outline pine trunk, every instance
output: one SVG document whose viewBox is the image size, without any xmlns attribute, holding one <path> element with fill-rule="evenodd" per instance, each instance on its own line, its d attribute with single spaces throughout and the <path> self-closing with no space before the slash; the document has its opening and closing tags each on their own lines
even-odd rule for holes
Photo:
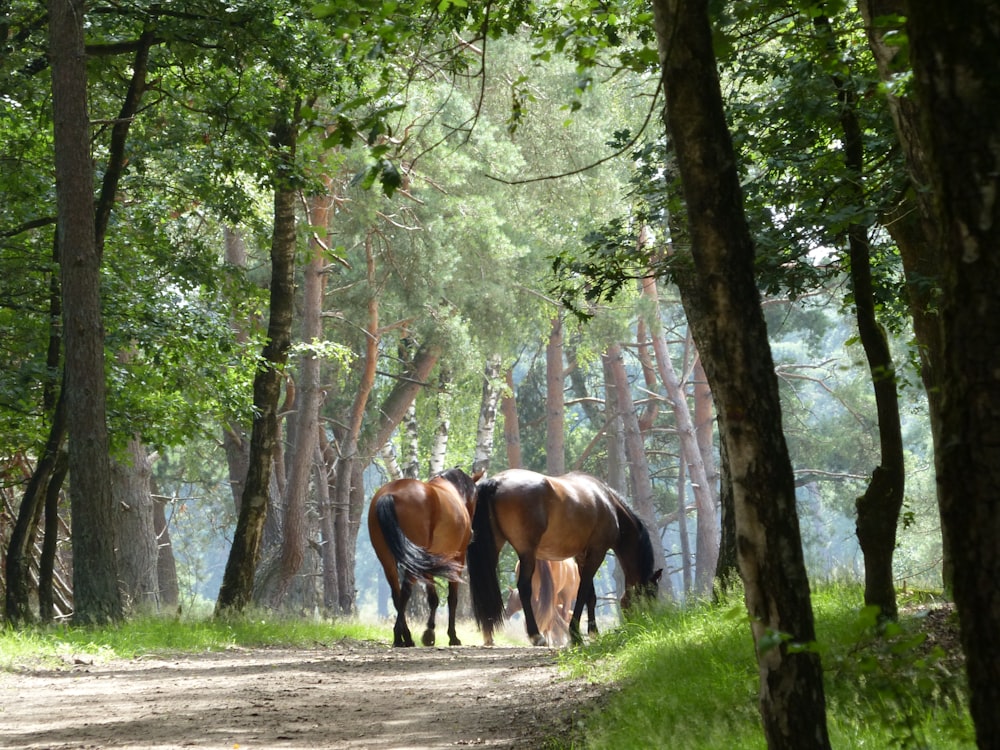
<svg viewBox="0 0 1000 750">
<path fill-rule="evenodd" d="M 100 293 L 100 254 L 97 239 L 87 93 L 87 76 L 84 37 L 85 6 L 81 0 L 49 0 L 50 57 L 52 81 L 58 241 L 60 245 L 65 357 L 65 387 L 70 456 L 69 461 L 74 577 L 74 621 L 83 625 L 119 621 L 123 615 L 114 549 L 108 432 L 106 421 L 106 393 L 103 326 Z"/>
</svg>

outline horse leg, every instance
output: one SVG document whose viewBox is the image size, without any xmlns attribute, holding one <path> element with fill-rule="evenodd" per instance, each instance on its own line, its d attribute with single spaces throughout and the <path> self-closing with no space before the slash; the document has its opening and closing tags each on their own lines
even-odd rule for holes
<svg viewBox="0 0 1000 750">
<path fill-rule="evenodd" d="M 414 645 L 410 631 L 406 622 L 405 614 L 407 605 L 412 591 L 412 581 L 407 577 L 402 582 L 398 591 L 393 592 L 394 603 L 397 611 L 397 616 L 394 628 L 394 647 L 413 647 Z"/>
<path fill-rule="evenodd" d="M 598 632 L 595 615 L 596 603 L 596 590 L 592 583 L 591 588 L 591 593 L 587 600 L 588 622 L 588 635 L 596 635 Z"/>
<path fill-rule="evenodd" d="M 523 556 L 519 558 L 520 566 L 518 578 L 518 590 L 524 616 L 528 638 L 532 645 L 541 646 L 547 645 L 544 636 L 540 633 L 533 609 L 532 592 L 532 578 L 535 567 L 535 557 Z"/>
<path fill-rule="evenodd" d="M 457 635 L 456 626 L 456 618 L 458 605 L 459 589 L 459 582 L 450 581 L 449 586 L 447 602 L 448 606 L 448 624 L 449 646 L 460 646 L 461 643 Z"/>
<path fill-rule="evenodd" d="M 580 581 L 570 625 L 570 636 L 574 645 L 582 644 L 583 640 L 580 629 L 580 624 L 584 607 L 588 608 L 588 633 L 596 633 L 596 624 L 594 618 L 594 610 L 596 606 L 596 592 L 594 582 L 594 578 L 604 559 L 604 553 L 594 555 L 588 555 L 580 564 Z"/>
<path fill-rule="evenodd" d="M 429 616 L 426 628 L 422 636 L 422 641 L 423 645 L 429 647 L 435 645 L 435 621 L 436 613 L 439 603 L 439 597 L 434 580 L 428 580 L 426 583 L 428 610 L 429 608 Z"/>
</svg>

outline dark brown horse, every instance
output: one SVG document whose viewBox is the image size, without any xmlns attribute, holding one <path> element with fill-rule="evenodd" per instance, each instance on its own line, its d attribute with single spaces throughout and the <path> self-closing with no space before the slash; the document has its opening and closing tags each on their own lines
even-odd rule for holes
<svg viewBox="0 0 1000 750">
<path fill-rule="evenodd" d="M 426 585 L 429 618 L 421 640 L 426 647 L 435 644 L 435 615 L 439 600 L 434 578 L 440 577 L 448 580 L 448 632 L 450 645 L 460 645 L 455 628 L 458 587 L 471 535 L 471 520 L 476 506 L 476 482 L 483 474 L 470 475 L 455 467 L 425 482 L 414 479 L 395 480 L 380 488 L 373 498 L 369 510 L 368 525 L 371 541 L 391 589 L 397 615 L 394 627 L 394 646 L 413 646 L 414 642 L 406 622 L 405 611 L 415 582 Z"/>
<path fill-rule="evenodd" d="M 573 606 L 580 581 L 579 568 L 575 560 L 550 561 L 538 559 L 532 579 L 532 594 L 531 605 L 540 632 L 545 638 L 548 645 L 555 646 L 565 645 L 569 639 L 569 627 Z M 507 619 L 522 609 L 519 591 L 515 588 L 509 594 L 504 614 Z M 515 567 L 515 576 L 519 575 L 520 563 Z M 593 620 L 593 610 L 589 613 Z"/>
<path fill-rule="evenodd" d="M 517 585 L 523 607 L 528 638 L 536 645 L 544 645 L 531 604 L 531 579 L 538 559 L 550 560 L 577 559 L 580 571 L 580 582 L 570 624 L 570 633 L 574 643 L 581 642 L 580 621 L 583 607 L 596 601 L 594 578 L 609 549 L 613 550 L 624 574 L 626 590 L 621 603 L 627 608 L 634 594 L 654 597 L 662 570 L 653 570 L 653 548 L 648 531 L 636 515 L 613 489 L 594 477 L 580 472 L 550 477 L 532 471 L 511 469 L 479 482 L 477 506 L 473 521 L 474 536 L 467 552 L 473 612 L 488 645 L 495 629 L 504 620 L 504 605 L 497 577 L 497 562 L 504 543 L 509 543 L 517 553 L 520 566 Z M 592 613 L 587 630 L 597 632 Z"/>
</svg>

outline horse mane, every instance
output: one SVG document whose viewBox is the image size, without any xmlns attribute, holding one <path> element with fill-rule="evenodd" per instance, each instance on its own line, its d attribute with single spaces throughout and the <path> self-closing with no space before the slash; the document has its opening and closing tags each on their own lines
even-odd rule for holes
<svg viewBox="0 0 1000 750">
<path fill-rule="evenodd" d="M 459 467 L 453 467 L 435 475 L 448 481 L 454 486 L 464 498 L 472 497 L 476 490 L 475 481 Z"/>
<path fill-rule="evenodd" d="M 654 553 L 650 534 L 646 526 L 633 509 L 628 506 L 623 496 L 613 488 L 602 481 L 601 483 L 605 488 L 616 510 L 620 523 L 625 522 L 635 529 L 637 536 L 637 554 L 639 569 L 640 582 L 650 581 L 654 573 Z"/>
</svg>

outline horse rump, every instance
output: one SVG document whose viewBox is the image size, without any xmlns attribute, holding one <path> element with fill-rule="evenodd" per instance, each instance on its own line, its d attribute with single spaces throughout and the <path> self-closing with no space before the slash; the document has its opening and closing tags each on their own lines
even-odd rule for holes
<svg viewBox="0 0 1000 750">
<path fill-rule="evenodd" d="M 393 496 L 387 493 L 376 500 L 376 516 L 386 544 L 396 561 L 401 579 L 410 578 L 421 580 L 439 577 L 456 582 L 461 580 L 462 563 L 450 558 L 430 553 L 405 536 L 399 524 Z"/>
</svg>

